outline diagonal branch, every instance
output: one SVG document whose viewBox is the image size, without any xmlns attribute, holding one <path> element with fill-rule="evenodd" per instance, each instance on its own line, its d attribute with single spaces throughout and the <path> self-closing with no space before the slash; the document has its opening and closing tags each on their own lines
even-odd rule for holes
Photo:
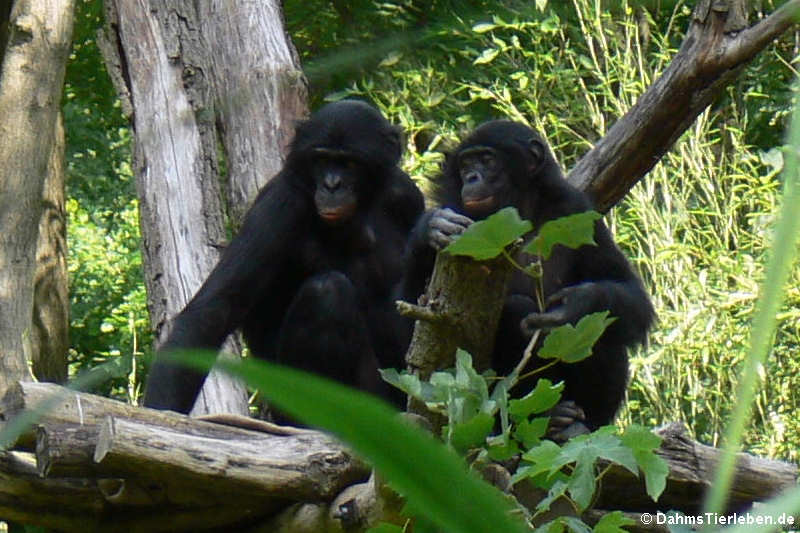
<svg viewBox="0 0 800 533">
<path fill-rule="evenodd" d="M 569 174 L 568 179 L 572 184 L 589 193 L 599 210 L 606 211 L 614 205 L 650 170 L 704 109 L 709 106 L 725 87 L 736 79 L 745 65 L 774 39 L 799 20 L 800 0 L 791 0 L 755 26 L 744 29 L 744 0 L 703 0 L 697 5 L 692 22 L 682 46 L 666 70 L 639 99 L 636 103 L 578 163 Z"/>
</svg>

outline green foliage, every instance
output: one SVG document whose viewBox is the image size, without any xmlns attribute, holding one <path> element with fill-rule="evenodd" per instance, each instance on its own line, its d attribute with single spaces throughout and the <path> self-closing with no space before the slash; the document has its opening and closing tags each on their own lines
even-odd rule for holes
<svg viewBox="0 0 800 533">
<path fill-rule="evenodd" d="M 101 384 L 96 392 L 134 400 L 144 371 L 141 360 L 152 344 L 143 278 L 137 205 L 130 166 L 130 132 L 95 41 L 96 29 L 102 25 L 102 1 L 79 0 L 77 4 L 72 53 L 68 61 L 63 106 L 66 134 L 68 245 L 68 268 L 70 276 L 70 374 L 74 375 L 107 361 L 126 354 L 127 375 Z"/>
<path fill-rule="evenodd" d="M 247 358 L 240 361 L 219 360 L 217 364 L 262 391 L 273 406 L 308 425 L 324 428 L 349 444 L 359 455 L 367 460 L 406 498 L 410 505 L 446 531 L 467 533 L 500 531 L 509 532 L 526 531 L 524 525 L 510 514 L 513 505 L 499 491 L 468 472 L 464 461 L 421 430 L 402 420 L 392 408 L 371 396 L 317 376 Z M 216 353 L 173 354 L 176 361 L 209 370 L 216 360 Z M 471 376 L 459 376 L 459 380 L 471 381 Z"/>
<path fill-rule="evenodd" d="M 545 222 L 538 231 L 536 236 L 523 251 L 528 253 L 541 256 L 545 260 L 549 258 L 553 248 L 557 243 L 575 250 L 584 245 L 596 245 L 594 238 L 595 222 L 603 217 L 595 211 L 588 211 L 569 215 Z"/>
<path fill-rule="evenodd" d="M 453 371 L 434 373 L 427 384 L 433 392 L 425 397 L 414 396 L 425 403 L 430 410 L 446 415 L 447 423 L 442 430 L 445 442 L 459 453 L 473 457 L 476 466 L 488 461 L 503 461 L 521 453 L 522 461 L 511 483 L 531 483 L 549 493 L 539 504 L 532 518 L 546 512 L 555 500 L 568 500 L 579 514 L 589 507 L 594 497 L 598 482 L 607 469 L 599 470 L 600 460 L 622 466 L 637 476 L 643 471 L 648 494 L 656 501 L 665 487 L 668 470 L 666 462 L 654 453 L 661 443 L 660 438 L 642 426 L 633 425 L 622 432 L 610 425 L 593 433 L 573 438 L 562 447 L 549 440 L 544 440 L 548 419 L 545 413 L 558 403 L 563 386 L 541 378 L 534 389 L 520 399 L 509 399 L 508 391 L 516 382 L 497 381 L 492 375 L 481 376 L 473 369 L 470 355 L 460 349 L 456 355 L 456 367 Z M 621 515 L 606 519 L 598 531 L 611 531 L 620 524 Z M 571 527 L 592 531 L 582 521 L 572 518 Z M 400 384 L 396 371 L 392 371 L 390 382 Z M 500 434 L 492 435 L 497 424 L 495 417 L 499 417 Z M 407 390 L 419 391 L 425 388 L 418 383 Z M 562 517 L 550 526 L 557 527 L 567 519 Z M 488 394 L 491 381 L 496 381 L 494 390 Z"/>
<path fill-rule="evenodd" d="M 406 2 L 387 2 L 408 10 L 403 23 L 370 7 L 358 11 L 359 23 L 349 27 L 324 3 L 286 2 L 289 27 L 309 37 L 294 40 L 309 64 L 335 54 L 343 41 L 373 50 L 373 39 L 382 42 L 402 24 L 410 38 L 377 59 L 357 62 L 345 79 L 311 79 L 315 99 L 355 96 L 371 100 L 407 132 L 405 168 L 425 188 L 426 178 L 438 174 L 443 151 L 454 145 L 458 137 L 488 118 L 505 117 L 526 122 L 543 132 L 566 170 L 590 148 L 664 70 L 682 42 L 691 17 L 691 5 L 674 1 L 577 1 L 547 2 L 543 9 L 525 1 L 496 3 L 468 2 L 453 11 L 436 1 L 423 18 Z M 774 219 L 780 187 L 775 147 L 780 144 L 792 96 L 789 81 L 794 73 L 793 33 L 788 33 L 755 59 L 712 109 L 705 111 L 637 187 L 606 217 L 619 245 L 640 270 L 660 316 L 647 347 L 633 352 L 628 402 L 621 415 L 622 422 L 652 426 L 675 420 L 686 420 L 693 435 L 705 442 L 718 444 L 726 416 L 735 404 L 736 369 L 744 358 L 758 282 L 762 277 L 768 231 Z M 789 281 L 772 352 L 760 373 L 761 388 L 745 440 L 749 451 L 800 461 L 800 427 L 794 422 L 800 406 L 800 361 L 794 355 L 800 340 L 800 269 L 795 268 Z M 779 2 L 768 0 L 750 7 L 751 24 L 772 11 Z M 497 52 L 489 62 L 473 65 L 488 50 Z M 323 34 L 312 31 L 317 20 L 325 17 Z"/>
<path fill-rule="evenodd" d="M 522 220 L 515 208 L 509 207 L 500 210 L 485 219 L 472 224 L 453 242 L 446 247 L 444 251 L 454 255 L 466 255 L 478 260 L 492 259 L 503 253 L 504 249 L 521 237 L 532 230 L 532 224 L 528 221 Z"/>
<path fill-rule="evenodd" d="M 542 359 L 552 359 L 557 358 L 562 361 L 569 363 L 578 362 L 590 356 L 594 345 L 608 326 L 615 321 L 616 317 L 608 318 L 609 311 L 590 313 L 581 318 L 576 325 L 566 324 L 552 330 L 547 336 L 538 354 Z"/>
</svg>

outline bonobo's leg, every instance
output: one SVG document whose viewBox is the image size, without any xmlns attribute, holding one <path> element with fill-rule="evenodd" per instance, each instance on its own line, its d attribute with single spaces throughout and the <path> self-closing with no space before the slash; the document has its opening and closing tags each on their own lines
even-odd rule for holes
<svg viewBox="0 0 800 533">
<path fill-rule="evenodd" d="M 277 362 L 318 374 L 365 391 L 380 393 L 383 389 L 374 352 L 364 316 L 360 309 L 355 288 L 347 277 L 340 272 L 333 271 L 311 277 L 301 285 L 287 311 L 282 322 L 277 351 Z"/>
</svg>

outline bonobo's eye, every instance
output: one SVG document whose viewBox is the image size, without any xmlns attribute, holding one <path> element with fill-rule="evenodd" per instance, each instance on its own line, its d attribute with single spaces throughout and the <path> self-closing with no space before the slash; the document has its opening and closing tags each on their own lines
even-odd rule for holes
<svg viewBox="0 0 800 533">
<path fill-rule="evenodd" d="M 360 165 L 356 160 L 352 159 L 348 159 L 345 161 L 345 165 L 347 169 L 354 172 L 359 170 L 360 169 Z"/>
<path fill-rule="evenodd" d="M 483 165 L 489 168 L 495 167 L 496 160 L 493 154 L 486 152 L 481 155 L 480 160 Z"/>
</svg>

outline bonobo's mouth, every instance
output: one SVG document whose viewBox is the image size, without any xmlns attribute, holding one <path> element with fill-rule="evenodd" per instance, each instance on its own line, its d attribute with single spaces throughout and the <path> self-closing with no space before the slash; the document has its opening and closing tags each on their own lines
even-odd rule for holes
<svg viewBox="0 0 800 533">
<path fill-rule="evenodd" d="M 337 224 L 350 219 L 355 211 L 355 203 L 335 208 L 327 208 L 319 209 L 318 213 L 325 223 L 330 224 Z"/>
<path fill-rule="evenodd" d="M 469 212 L 484 212 L 496 207 L 496 201 L 494 195 L 490 195 L 485 197 L 465 199 L 463 201 L 464 208 Z"/>
</svg>

